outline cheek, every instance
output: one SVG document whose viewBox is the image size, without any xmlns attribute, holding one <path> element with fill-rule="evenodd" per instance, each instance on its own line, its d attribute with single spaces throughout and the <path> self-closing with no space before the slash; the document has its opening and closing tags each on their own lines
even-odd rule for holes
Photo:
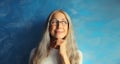
<svg viewBox="0 0 120 64">
<path fill-rule="evenodd" d="M 65 27 L 65 32 L 67 35 L 68 31 L 68 27 Z"/>
<path fill-rule="evenodd" d="M 51 34 L 53 34 L 56 28 L 56 27 L 51 26 L 49 31 L 50 31 Z"/>
</svg>

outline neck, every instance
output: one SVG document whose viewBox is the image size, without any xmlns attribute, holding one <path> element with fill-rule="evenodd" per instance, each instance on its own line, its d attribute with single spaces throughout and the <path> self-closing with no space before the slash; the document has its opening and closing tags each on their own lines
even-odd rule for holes
<svg viewBox="0 0 120 64">
<path fill-rule="evenodd" d="M 56 43 L 57 38 L 51 38 L 50 41 L 50 47 L 52 48 L 59 49 L 59 46 L 56 46 L 57 41 Z"/>
</svg>

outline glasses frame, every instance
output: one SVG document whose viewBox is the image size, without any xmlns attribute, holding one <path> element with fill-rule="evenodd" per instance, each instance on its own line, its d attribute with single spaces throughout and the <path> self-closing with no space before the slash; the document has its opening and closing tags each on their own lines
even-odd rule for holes
<svg viewBox="0 0 120 64">
<path fill-rule="evenodd" d="M 53 19 L 51 19 L 50 24 L 51 25 L 56 26 L 57 24 L 58 26 L 60 22 L 63 26 L 64 26 L 68 24 L 68 21 L 63 21 L 65 20 L 60 21 L 55 18 Z"/>
</svg>

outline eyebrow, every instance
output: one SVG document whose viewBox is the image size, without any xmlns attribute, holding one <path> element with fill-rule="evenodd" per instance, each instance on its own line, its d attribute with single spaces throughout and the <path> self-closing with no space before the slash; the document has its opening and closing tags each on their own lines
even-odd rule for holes
<svg viewBox="0 0 120 64">
<path fill-rule="evenodd" d="M 62 20 L 68 20 L 66 18 L 62 18 Z"/>
<path fill-rule="evenodd" d="M 67 22 L 67 19 L 65 18 L 60 19 L 63 20 L 61 21 L 66 20 Z M 58 19 L 54 17 L 51 19 L 55 19 L 58 20 Z"/>
</svg>

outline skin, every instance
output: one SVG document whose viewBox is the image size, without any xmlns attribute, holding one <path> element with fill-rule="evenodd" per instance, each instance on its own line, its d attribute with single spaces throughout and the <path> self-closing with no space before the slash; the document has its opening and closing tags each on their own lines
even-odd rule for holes
<svg viewBox="0 0 120 64">
<path fill-rule="evenodd" d="M 58 23 L 57 25 L 50 25 L 50 29 L 49 29 L 51 37 L 52 35 L 51 42 L 50 43 L 52 48 L 58 49 L 61 57 L 62 63 L 63 64 L 70 64 L 70 62 L 67 56 L 66 51 L 66 39 L 63 37 L 67 36 L 68 30 L 68 24 L 67 24 L 63 26 L 62 23 Z M 56 19 L 60 22 L 63 21 L 67 21 L 67 20 L 64 14 L 60 12 L 58 12 L 54 14 L 52 18 L 53 20 L 55 18 Z M 64 38 L 64 39 L 63 40 L 63 38 Z"/>
<path fill-rule="evenodd" d="M 63 26 L 61 23 L 57 23 L 59 24 L 55 26 L 51 25 L 50 28 L 51 28 L 50 31 L 51 36 L 56 37 L 54 38 L 60 39 L 64 38 L 67 34 L 68 28 L 68 24 Z M 67 21 L 66 17 L 63 15 L 65 14 L 63 14 L 59 12 L 57 13 L 55 13 L 52 18 L 53 20 L 54 18 L 61 22 L 62 21 Z"/>
</svg>

